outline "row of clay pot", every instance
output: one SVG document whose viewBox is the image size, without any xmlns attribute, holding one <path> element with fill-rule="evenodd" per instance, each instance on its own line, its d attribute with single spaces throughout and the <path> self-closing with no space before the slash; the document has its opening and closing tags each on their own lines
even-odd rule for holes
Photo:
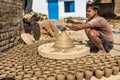
<svg viewBox="0 0 120 80">
<path fill-rule="evenodd" d="M 38 70 L 37 68 L 36 71 L 32 71 L 30 70 L 26 71 L 22 71 L 22 70 L 17 72 L 17 73 L 13 71 L 12 72 L 8 71 L 2 71 L 6 73 L 2 74 L 1 72 L 0 77 L 2 77 L 9 76 L 7 77 L 11 76 L 16 78 L 17 76 L 17 78 L 21 76 L 23 78 L 29 78 L 33 76 L 34 75 L 37 77 L 41 76 L 40 75 L 44 77 L 45 79 L 49 77 L 53 77 L 53 73 L 54 75 L 54 77 L 58 79 L 56 80 L 66 80 L 67 77 L 67 80 L 73 80 L 77 79 L 78 80 L 82 80 L 84 77 L 86 80 L 90 80 L 92 77 L 93 76 L 94 76 L 99 79 L 103 78 L 102 77 L 102 76 L 109 77 L 112 75 L 117 75 L 119 72 L 119 67 L 115 65 L 116 66 L 109 67 L 111 66 L 108 66 L 103 69 L 99 67 L 94 70 L 91 68 L 86 68 L 85 70 L 83 69 L 77 69 L 76 71 L 74 70 L 63 71 L 59 70 L 58 72 L 54 71 L 52 72 L 48 70 L 43 71 L 45 72 L 40 72 L 39 68 Z M 64 79 L 61 79 L 61 75 L 63 78 Z M 48 78 L 47 80 L 49 80 Z"/>
<path fill-rule="evenodd" d="M 9 71 L 8 73 L 1 73 L 0 75 L 5 76 L 14 76 L 16 78 L 20 77 L 22 74 L 22 79 L 25 80 L 29 79 L 27 78 L 32 78 L 38 80 L 35 78 L 40 78 L 44 80 L 45 77 L 48 80 L 54 80 L 53 76 L 54 77 L 57 78 L 59 80 L 63 80 L 68 79 L 66 80 L 71 80 L 70 78 L 79 80 L 80 76 L 81 70 L 83 67 L 82 74 L 84 75 L 83 78 L 88 79 L 89 79 L 93 76 L 95 76 L 100 79 L 102 76 L 109 77 L 111 76 L 109 75 L 117 75 L 119 70 L 118 69 L 118 67 L 116 67 L 117 69 L 114 69 L 113 66 L 112 66 L 108 68 L 106 64 L 108 63 L 106 62 L 113 63 L 111 62 L 115 63 L 116 61 L 114 60 L 117 60 L 117 65 L 119 64 L 119 56 L 103 55 L 87 55 L 80 58 L 76 58 L 72 60 L 68 59 L 62 60 L 56 60 L 52 59 L 44 58 L 38 55 L 35 48 L 33 48 L 37 46 L 29 46 L 31 47 L 25 46 L 20 46 L 18 47 L 12 51 L 12 50 L 6 54 L 0 56 L 1 57 L 0 61 L 2 61 L 2 63 L 1 64 L 5 72 L 8 72 L 5 70 L 11 71 L 13 72 L 9 72 L 13 75 L 8 75 Z M 92 70 L 91 70 L 85 68 L 89 65 L 91 68 L 92 64 L 96 64 L 97 62 L 98 66 L 98 67 Z M 65 78 L 62 79 L 58 76 L 62 76 L 57 74 L 61 73 Z M 12 65 L 9 65 L 10 61 Z M 105 72 L 107 71 L 112 71 L 110 72 Z M 42 75 L 39 77 L 38 76 L 38 75 Z M 90 74 L 91 72 L 91 75 L 88 75 Z M 101 65 L 104 64 L 103 66 Z M 72 70 L 74 71 L 69 71 Z M 107 74 L 110 73 L 112 74 Z M 88 72 L 89 74 L 87 74 Z M 53 75 L 54 73 L 54 76 Z"/>
</svg>

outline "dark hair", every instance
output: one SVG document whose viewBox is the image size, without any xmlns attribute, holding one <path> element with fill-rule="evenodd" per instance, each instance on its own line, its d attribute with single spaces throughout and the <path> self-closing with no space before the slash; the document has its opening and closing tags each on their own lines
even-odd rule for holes
<svg viewBox="0 0 120 80">
<path fill-rule="evenodd" d="M 92 4 L 88 4 L 87 7 L 87 8 L 90 7 L 94 10 L 97 10 L 98 14 L 100 14 L 100 7 L 96 5 Z"/>
</svg>

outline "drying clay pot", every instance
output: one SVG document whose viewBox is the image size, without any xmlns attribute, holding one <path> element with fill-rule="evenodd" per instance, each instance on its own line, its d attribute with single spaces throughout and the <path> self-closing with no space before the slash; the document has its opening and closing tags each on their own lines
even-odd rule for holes
<svg viewBox="0 0 120 80">
<path fill-rule="evenodd" d="M 67 80 L 75 80 L 75 76 L 73 72 L 68 72 L 66 76 L 67 78 Z"/>
<path fill-rule="evenodd" d="M 93 70 L 91 69 L 86 69 L 84 73 L 85 73 L 85 78 L 86 80 L 90 80 L 92 78 L 93 74 Z"/>
<path fill-rule="evenodd" d="M 54 46 L 55 48 L 64 49 L 68 49 L 74 47 L 72 40 L 70 39 L 66 32 L 67 31 L 63 31 L 60 35 L 55 42 Z"/>
<path fill-rule="evenodd" d="M 38 80 L 46 80 L 43 76 L 39 76 L 41 77 L 38 77 Z M 37 79 L 33 79 L 31 80 L 35 80 Z"/>
<path fill-rule="evenodd" d="M 112 71 L 111 67 L 105 67 L 104 70 L 104 76 L 106 77 L 110 77 L 112 73 Z"/>
<path fill-rule="evenodd" d="M 99 68 L 96 68 L 95 70 L 95 74 L 96 78 L 101 79 L 104 74 L 104 70 Z"/>
<path fill-rule="evenodd" d="M 113 75 L 117 75 L 119 72 L 119 68 L 118 64 L 114 63 L 113 65 L 112 63 L 112 68 L 113 72 L 112 73 Z"/>
<path fill-rule="evenodd" d="M 56 80 L 56 79 L 54 75 L 48 75 L 46 79 L 47 80 Z"/>
<path fill-rule="evenodd" d="M 85 73 L 81 70 L 77 70 L 75 73 L 76 79 L 79 80 L 83 80 L 84 74 Z"/>
<path fill-rule="evenodd" d="M 65 74 L 63 73 L 58 73 L 56 76 L 57 80 L 65 80 Z"/>
</svg>

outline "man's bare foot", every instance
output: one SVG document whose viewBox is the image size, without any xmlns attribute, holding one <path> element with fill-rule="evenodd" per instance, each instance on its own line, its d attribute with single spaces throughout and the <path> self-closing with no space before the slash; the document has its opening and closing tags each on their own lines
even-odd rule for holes
<svg viewBox="0 0 120 80">
<path fill-rule="evenodd" d="M 106 51 L 102 50 L 99 50 L 97 53 L 97 54 L 102 55 L 106 54 Z"/>
</svg>

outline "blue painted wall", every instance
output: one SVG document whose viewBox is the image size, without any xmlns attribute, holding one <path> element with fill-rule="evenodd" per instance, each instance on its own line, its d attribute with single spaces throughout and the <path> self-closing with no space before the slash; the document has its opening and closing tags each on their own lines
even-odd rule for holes
<svg viewBox="0 0 120 80">
<path fill-rule="evenodd" d="M 54 19 L 58 20 L 59 16 L 57 15 L 59 15 L 58 4 L 58 0 L 48 0 L 48 15 L 49 19 Z"/>
<path fill-rule="evenodd" d="M 74 17 L 86 17 L 86 0 L 33 0 L 33 11 L 47 15 L 49 19 L 65 19 L 63 18 L 71 16 Z M 65 9 L 67 9 L 67 7 L 65 8 L 64 2 L 66 2 L 67 1 L 73 1 L 75 2 L 71 4 L 70 2 L 69 6 L 70 4 L 69 9 L 70 7 L 69 12 L 65 12 Z"/>
</svg>

